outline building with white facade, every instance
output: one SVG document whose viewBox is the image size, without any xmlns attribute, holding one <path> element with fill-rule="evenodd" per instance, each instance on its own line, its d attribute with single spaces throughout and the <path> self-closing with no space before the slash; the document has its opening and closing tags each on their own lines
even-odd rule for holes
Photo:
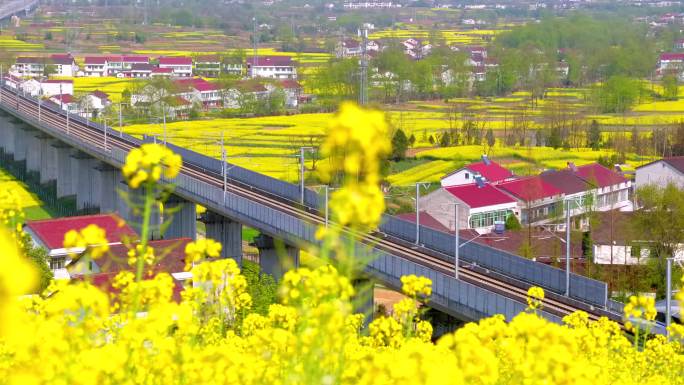
<svg viewBox="0 0 684 385">
<path fill-rule="evenodd" d="M 159 69 L 170 69 L 172 73 L 171 76 L 176 77 L 193 77 L 193 62 L 192 58 L 188 57 L 159 57 Z"/>
<path fill-rule="evenodd" d="M 520 215 L 517 200 L 489 184 L 482 184 L 473 183 L 469 184 L 441 188 L 419 199 L 419 203 L 421 210 L 426 212 L 451 231 L 455 231 L 455 203 L 459 208 L 459 229 L 473 229 L 480 233 L 487 233 L 492 231 L 496 222 L 504 222 L 509 215 Z"/>
<path fill-rule="evenodd" d="M 247 58 L 247 70 L 250 77 L 254 78 L 258 77 L 280 79 L 297 79 L 297 72 L 291 57 L 287 56 L 259 56 Z"/>
<path fill-rule="evenodd" d="M 684 156 L 678 156 L 661 159 L 641 166 L 636 168 L 635 185 L 637 189 L 646 185 L 654 184 L 660 187 L 664 187 L 671 183 L 676 184 L 679 188 L 684 189 Z"/>
</svg>

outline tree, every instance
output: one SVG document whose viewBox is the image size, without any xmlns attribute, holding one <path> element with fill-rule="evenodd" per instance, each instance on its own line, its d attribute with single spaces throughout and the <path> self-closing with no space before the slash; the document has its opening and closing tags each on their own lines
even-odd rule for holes
<svg viewBox="0 0 684 385">
<path fill-rule="evenodd" d="M 29 235 L 25 233 L 23 235 L 22 248 L 23 253 L 30 261 L 38 273 L 39 280 L 39 284 L 36 289 L 36 293 L 40 293 L 46 289 L 51 281 L 54 277 L 52 272 L 49 267 L 48 262 L 48 253 L 46 249 L 41 247 L 35 247 Z"/>
<path fill-rule="evenodd" d="M 595 106 L 602 112 L 607 113 L 622 113 L 627 111 L 637 100 L 641 91 L 641 84 L 640 80 L 620 75 L 616 75 L 611 77 L 605 82 L 600 85 L 593 88 L 593 97 Z"/>
<path fill-rule="evenodd" d="M 522 229 L 521 224 L 516 216 L 512 214 L 511 214 L 507 216 L 505 223 L 505 229 L 508 230 L 518 230 Z"/>
<path fill-rule="evenodd" d="M 663 77 L 662 83 L 663 89 L 663 97 L 668 100 L 677 100 L 678 96 L 678 83 L 677 78 L 675 74 L 668 74 Z"/>
<path fill-rule="evenodd" d="M 596 120 L 592 120 L 589 131 L 587 143 L 588 147 L 589 147 L 596 151 L 600 148 L 601 135 L 601 131 L 598 123 Z"/>
<path fill-rule="evenodd" d="M 490 149 L 495 145 L 495 137 L 492 128 L 490 127 L 487 132 L 486 137 L 487 145 L 488 145 Z"/>
<path fill-rule="evenodd" d="M 273 277 L 269 274 L 261 273 L 259 265 L 249 261 L 243 261 L 241 272 L 245 277 L 247 281 L 247 287 L 252 300 L 252 305 L 251 309 L 256 313 L 264 315 L 268 314 L 268 309 L 271 304 L 276 303 L 277 297 L 277 286 Z"/>
<path fill-rule="evenodd" d="M 409 138 L 409 146 L 412 147 L 415 145 L 416 139 L 415 134 L 414 136 L 413 132 Z"/>
<path fill-rule="evenodd" d="M 398 129 L 395 133 L 392 139 L 392 151 L 390 156 L 390 160 L 391 159 L 396 161 L 405 159 L 406 150 L 408 149 L 409 141 L 402 129 Z"/>
<path fill-rule="evenodd" d="M 56 73 L 57 71 L 57 66 L 53 64 L 49 63 L 47 63 L 44 65 L 43 72 L 43 76 L 48 77 Z"/>
<path fill-rule="evenodd" d="M 651 286 L 656 288 L 660 296 L 664 293 L 662 278 L 664 274 L 665 259 L 675 256 L 684 243 L 684 191 L 671 183 L 663 188 L 656 185 L 647 185 L 637 190 L 638 203 L 642 206 L 641 210 L 636 211 L 631 222 L 635 234 L 639 234 L 640 238 L 648 241 L 647 246 L 650 252 L 649 267 L 649 282 Z"/>
</svg>

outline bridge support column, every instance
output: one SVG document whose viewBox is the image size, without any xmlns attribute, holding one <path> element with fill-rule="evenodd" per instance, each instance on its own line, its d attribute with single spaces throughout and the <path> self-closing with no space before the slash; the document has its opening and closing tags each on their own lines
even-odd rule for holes
<svg viewBox="0 0 684 385">
<path fill-rule="evenodd" d="M 272 275 L 277 282 L 283 277 L 285 272 L 291 269 L 299 267 L 299 249 L 275 240 L 271 237 L 262 233 L 254 238 L 254 243 L 259 251 L 259 263 L 262 272 Z"/>
<path fill-rule="evenodd" d="M 71 171 L 73 170 L 72 163 L 72 150 L 68 145 L 58 142 L 52 145 L 55 147 L 56 155 L 57 180 L 56 189 L 56 195 L 58 199 L 77 194 L 76 193 L 75 183 L 74 179 L 78 176 Z"/>
<path fill-rule="evenodd" d="M 72 170 L 76 176 L 76 181 L 77 209 L 91 211 L 98 207 L 98 198 L 95 193 L 95 167 L 99 164 L 97 160 L 83 153 L 79 152 L 72 157 L 76 160 L 75 166 Z"/>
<path fill-rule="evenodd" d="M 92 192 L 93 197 L 96 201 L 101 213 L 116 212 L 118 207 L 117 189 L 122 179 L 120 176 L 120 172 L 117 168 L 113 167 L 108 164 L 100 162 L 96 162 L 93 174 L 94 178 L 92 182 L 93 194 Z"/>
<path fill-rule="evenodd" d="M 239 222 L 235 222 L 218 214 L 208 211 L 203 216 L 202 220 L 205 224 L 207 238 L 213 239 L 222 244 L 221 258 L 233 258 L 242 266 L 242 226 Z"/>
<path fill-rule="evenodd" d="M 15 151 L 15 137 L 16 129 L 12 123 L 5 119 L 0 120 L 0 125 L 1 131 L 0 137 L 4 138 L 0 144 L 2 146 L 3 150 L 6 155 L 13 155 Z"/>
<path fill-rule="evenodd" d="M 38 137 L 40 145 L 40 183 L 45 184 L 56 180 L 58 176 L 57 165 L 58 167 L 57 158 L 57 150 L 54 146 L 54 140 L 48 136 L 44 135 Z"/>
<path fill-rule="evenodd" d="M 41 161 L 41 134 L 37 133 L 34 131 L 26 131 L 26 168 L 29 173 L 33 172 L 40 173 Z"/>
<path fill-rule="evenodd" d="M 354 279 L 352 282 L 355 291 L 355 295 L 353 301 L 353 313 L 364 314 L 364 327 L 366 327 L 373 319 L 375 311 L 374 300 L 374 283 L 370 278 L 363 276 Z"/>
<path fill-rule="evenodd" d="M 116 173 L 118 182 L 116 184 L 119 188 L 116 199 L 117 210 L 119 214 L 138 234 L 142 234 L 142 226 L 144 210 L 144 188 L 132 189 L 127 185 L 120 173 Z M 148 238 L 151 240 L 161 239 L 160 229 L 161 215 L 158 205 L 153 205 L 150 217 L 150 229 Z"/>
<path fill-rule="evenodd" d="M 11 122 L 7 122 L 9 126 L 13 127 L 14 135 L 14 161 L 26 161 L 27 157 L 27 152 L 29 141 L 30 136 L 31 138 L 31 133 L 29 130 L 19 126 Z"/>
<path fill-rule="evenodd" d="M 171 221 L 164 235 L 164 239 L 169 239 L 185 237 L 189 238 L 196 239 L 197 229 L 197 219 L 196 206 L 193 202 L 186 201 L 172 194 L 164 205 L 164 221 Z"/>
</svg>

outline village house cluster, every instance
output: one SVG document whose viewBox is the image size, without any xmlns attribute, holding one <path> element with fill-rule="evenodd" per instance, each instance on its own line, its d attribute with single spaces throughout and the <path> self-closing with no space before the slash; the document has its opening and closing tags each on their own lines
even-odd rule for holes
<svg viewBox="0 0 684 385">
<path fill-rule="evenodd" d="M 171 79 L 174 88 L 172 97 L 173 102 L 163 107 L 169 118 L 185 118 L 194 107 L 205 110 L 216 108 L 238 108 L 247 100 L 262 100 L 281 90 L 285 108 L 296 108 L 300 103 L 308 101 L 310 97 L 302 94 L 302 87 L 297 81 L 297 70 L 292 58 L 287 56 L 260 56 L 248 58 L 244 64 L 229 58 L 222 59 L 217 56 L 179 57 L 160 57 L 153 59 L 148 56 L 84 56 L 82 66 L 77 65 L 75 58 L 69 54 L 53 54 L 45 57 L 19 57 L 3 80 L 3 84 L 22 93 L 41 98 L 58 105 L 64 110 L 85 117 L 94 118 L 112 103 L 108 94 L 98 90 L 75 98 L 73 80 L 50 79 L 50 75 L 57 77 L 110 77 L 144 79 L 163 77 Z M 223 74 L 233 75 L 243 79 L 238 81 L 229 89 L 225 89 L 203 78 L 216 78 Z M 142 109 L 149 108 L 155 103 L 146 92 L 131 95 L 130 105 Z"/>
</svg>

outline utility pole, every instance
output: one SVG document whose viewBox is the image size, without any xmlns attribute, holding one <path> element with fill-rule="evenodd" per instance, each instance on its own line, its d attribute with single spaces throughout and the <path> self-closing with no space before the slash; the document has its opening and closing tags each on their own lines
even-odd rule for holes
<svg viewBox="0 0 684 385">
<path fill-rule="evenodd" d="M 672 266 L 673 258 L 666 258 L 666 264 L 667 262 L 666 269 L 666 334 L 669 338 L 670 333 L 669 328 L 671 324 L 671 311 L 672 279 Z"/>
<path fill-rule="evenodd" d="M 313 151 L 315 148 L 306 146 L 304 147 L 300 147 L 299 161 L 300 165 L 300 202 L 303 206 L 305 201 L 305 180 L 304 176 L 305 170 L 305 156 L 304 158 L 305 151 Z"/>
<path fill-rule="evenodd" d="M 570 221 L 570 200 L 566 199 L 565 203 L 566 215 L 566 287 L 566 296 L 570 297 L 570 275 L 571 267 L 570 263 L 571 259 L 570 252 L 571 254 L 571 244 Z"/>
<path fill-rule="evenodd" d="M 259 39 L 257 33 L 257 21 L 256 17 L 253 17 L 253 62 L 251 70 L 251 77 L 254 78 L 256 77 L 255 73 L 255 69 L 258 65 L 258 41 Z"/>
<path fill-rule="evenodd" d="M 43 89 L 39 90 L 38 101 L 37 100 L 38 108 L 38 121 L 41 122 L 41 104 L 42 94 L 42 90 Z"/>
<path fill-rule="evenodd" d="M 459 215 L 460 215 L 459 210 L 460 205 L 458 203 L 454 203 L 454 212 L 455 210 L 454 219 L 455 239 L 454 260 L 455 258 L 454 265 L 454 278 L 458 279 L 459 277 L 460 246 L 459 243 L 459 229 L 460 225 L 459 220 L 460 220 Z"/>
<path fill-rule="evenodd" d="M 119 137 L 121 138 L 123 137 L 122 124 L 122 104 L 120 101 L 119 106 Z"/>
<path fill-rule="evenodd" d="M 103 129 L 104 141 L 104 150 L 106 153 L 107 149 L 107 121 L 105 116 L 104 121 Z"/>
<path fill-rule="evenodd" d="M 420 210 L 419 202 L 420 196 L 420 187 L 429 184 L 426 182 L 417 182 L 415 186 L 415 202 L 416 212 L 415 210 L 416 225 L 415 244 L 419 246 L 420 238 L 420 214 L 419 216 Z"/>
<path fill-rule="evenodd" d="M 362 39 L 360 66 L 359 89 L 359 94 L 358 103 L 361 105 L 365 105 L 368 103 L 367 86 L 368 81 L 367 79 L 368 59 L 366 49 L 367 51 L 368 32 L 365 27 L 359 30 L 359 34 Z"/>
<path fill-rule="evenodd" d="M 224 205 L 225 203 L 227 191 L 227 171 L 228 173 L 227 166 L 227 156 L 225 148 L 224 139 L 224 133 L 222 130 L 221 137 L 221 149 L 222 165 L 223 187 Z"/>
<path fill-rule="evenodd" d="M 167 144 L 167 139 L 166 120 L 165 109 L 165 105 L 162 101 L 162 105 L 163 123 L 163 139 L 164 145 L 166 148 Z"/>
</svg>

